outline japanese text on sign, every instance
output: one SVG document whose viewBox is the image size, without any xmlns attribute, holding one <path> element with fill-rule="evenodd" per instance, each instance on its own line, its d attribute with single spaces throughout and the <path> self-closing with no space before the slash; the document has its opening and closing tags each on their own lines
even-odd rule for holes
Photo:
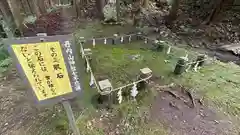
<svg viewBox="0 0 240 135">
<path fill-rule="evenodd" d="M 35 94 L 39 101 L 63 95 L 72 92 L 70 81 L 64 61 L 61 49 L 60 43 L 58 42 L 43 42 L 45 43 L 25 44 L 12 45 L 13 50 L 18 60 L 21 65 L 23 70 L 31 85 L 33 89 Z"/>
<path fill-rule="evenodd" d="M 73 79 L 73 84 L 76 91 L 80 91 L 81 89 L 80 83 L 79 80 L 78 75 L 75 64 L 75 60 L 73 55 L 71 47 L 71 43 L 69 41 L 65 41 L 64 43 L 65 49 L 66 47 L 66 52 L 68 55 L 68 62 L 70 66 L 71 71 Z"/>
</svg>

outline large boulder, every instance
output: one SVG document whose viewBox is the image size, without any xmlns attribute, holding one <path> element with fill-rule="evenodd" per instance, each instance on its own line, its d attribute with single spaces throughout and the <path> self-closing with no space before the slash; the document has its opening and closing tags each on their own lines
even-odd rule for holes
<svg viewBox="0 0 240 135">
<path fill-rule="evenodd" d="M 104 6 L 103 11 L 104 15 L 104 19 L 105 21 L 112 20 L 116 21 L 117 19 L 116 4 L 116 0 L 109 0 L 107 4 Z"/>
</svg>

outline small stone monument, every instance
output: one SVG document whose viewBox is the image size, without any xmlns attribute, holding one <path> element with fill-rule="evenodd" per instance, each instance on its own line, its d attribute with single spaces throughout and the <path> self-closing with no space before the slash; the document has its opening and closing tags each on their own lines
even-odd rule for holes
<svg viewBox="0 0 240 135">
<path fill-rule="evenodd" d="M 140 74 L 138 78 L 136 79 L 140 80 L 148 77 L 152 75 L 152 70 L 148 68 L 142 68 L 144 69 L 140 69 Z M 147 85 L 147 81 L 142 81 L 137 84 L 137 88 L 139 91 L 144 90 L 146 89 Z"/>
<path fill-rule="evenodd" d="M 100 89 L 101 90 L 103 95 L 105 95 L 110 94 L 112 89 L 112 85 L 108 79 L 106 79 L 98 82 Z"/>
<path fill-rule="evenodd" d="M 141 74 L 144 75 L 150 76 L 152 73 L 151 69 L 147 68 L 142 68 L 144 69 L 140 69 Z"/>
<path fill-rule="evenodd" d="M 112 85 L 108 79 L 106 79 L 98 82 L 101 92 L 99 95 L 98 102 L 99 100 L 99 103 L 103 105 L 103 106 L 108 108 L 111 107 L 111 106 L 113 102 L 111 90 L 113 89 L 112 86 Z"/>
<path fill-rule="evenodd" d="M 116 0 L 109 0 L 105 6 L 104 5 L 103 11 L 104 17 L 104 21 L 108 23 L 109 22 L 115 22 L 117 21 L 117 17 L 116 4 Z"/>
<path fill-rule="evenodd" d="M 186 57 L 180 57 L 180 58 L 177 63 L 174 70 L 174 74 L 178 75 L 182 74 L 185 70 L 185 65 L 187 60 Z"/>
</svg>

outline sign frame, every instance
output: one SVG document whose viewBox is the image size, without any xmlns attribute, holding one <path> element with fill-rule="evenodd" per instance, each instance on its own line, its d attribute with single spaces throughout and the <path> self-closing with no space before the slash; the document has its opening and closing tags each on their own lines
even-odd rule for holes
<svg viewBox="0 0 240 135">
<path fill-rule="evenodd" d="M 28 87 L 33 95 L 34 99 L 34 102 L 40 105 L 53 104 L 54 104 L 71 99 L 76 98 L 74 97 L 80 96 L 83 91 L 84 83 L 84 68 L 80 68 L 80 67 L 84 67 L 83 63 L 80 58 L 78 54 L 77 47 L 75 43 L 72 39 L 73 39 L 73 35 L 58 35 L 54 36 L 45 36 L 29 37 L 19 38 L 11 40 L 6 41 L 6 42 L 8 46 L 8 51 L 10 55 L 13 59 L 13 62 L 16 64 L 17 70 L 21 76 L 24 81 L 24 82 Z M 72 92 L 51 98 L 50 98 L 43 100 L 38 100 L 37 96 L 34 91 L 34 90 L 31 85 L 29 80 L 26 75 L 16 55 L 13 50 L 12 45 L 15 44 L 24 44 L 39 43 L 41 42 L 59 42 L 61 47 L 63 59 L 65 64 L 70 82 L 72 88 Z M 71 67 L 68 60 L 68 54 L 66 53 L 66 49 L 63 44 L 65 41 L 69 41 L 71 43 L 72 55 L 74 56 L 75 62 L 76 71 L 77 71 L 78 80 L 80 84 L 80 89 L 78 92 L 74 87 L 73 80 L 73 76 L 71 71 Z"/>
</svg>

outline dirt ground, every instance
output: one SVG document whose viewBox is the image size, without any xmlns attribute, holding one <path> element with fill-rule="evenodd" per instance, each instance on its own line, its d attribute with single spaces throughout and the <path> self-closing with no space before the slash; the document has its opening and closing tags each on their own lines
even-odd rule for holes
<svg viewBox="0 0 240 135">
<path fill-rule="evenodd" d="M 216 112 L 216 108 L 212 107 L 208 107 L 206 102 L 200 95 L 196 95 L 196 93 L 192 93 L 191 96 L 187 93 L 185 88 L 178 86 L 162 89 L 156 88 L 155 90 L 159 91 L 159 93 L 151 107 L 151 118 L 153 121 L 157 121 L 162 123 L 169 128 L 172 134 L 181 135 L 222 135 L 237 134 L 237 129 L 236 131 L 235 126 L 227 116 L 222 115 L 218 112 Z"/>
<path fill-rule="evenodd" d="M 56 111 L 56 106 L 46 107 L 37 106 L 37 105 L 32 97 L 31 92 L 26 86 L 25 84 L 17 73 L 16 70 L 12 70 L 4 77 L 0 77 L 0 131 L 0 135 L 22 135 L 41 134 L 43 130 L 46 134 L 47 133 L 49 129 L 41 129 L 45 126 L 52 126 L 49 123 L 55 115 Z"/>
<path fill-rule="evenodd" d="M 27 94 L 24 87 L 23 88 L 22 82 L 18 75 L 13 71 L 14 72 L 6 77 L 2 78 L 0 84 L 1 84 L 0 95 L 0 103 L 1 101 L 0 107 L 1 111 L 0 120 L 0 134 L 12 135 L 22 133 L 22 131 L 26 132 L 31 129 L 31 126 L 34 122 L 34 117 L 36 116 L 36 112 L 37 110 L 32 103 L 31 100 Z M 29 128 L 24 128 L 27 127 Z"/>
</svg>

